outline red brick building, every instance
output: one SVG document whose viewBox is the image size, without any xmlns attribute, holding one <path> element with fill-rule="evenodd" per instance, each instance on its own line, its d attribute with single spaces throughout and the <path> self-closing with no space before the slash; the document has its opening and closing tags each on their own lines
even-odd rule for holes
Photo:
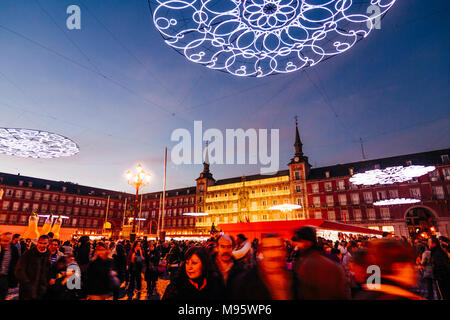
<svg viewBox="0 0 450 320">
<path fill-rule="evenodd" d="M 214 222 L 232 221 L 235 210 L 260 211 L 254 221 L 261 219 L 278 220 L 266 209 L 278 199 L 302 205 L 302 209 L 290 215 L 289 219 L 319 218 L 392 232 L 400 236 L 407 236 L 426 231 L 433 227 L 440 235 L 450 236 L 450 149 L 439 150 L 316 168 L 312 168 L 303 152 L 299 133 L 296 127 L 295 140 L 295 153 L 289 165 L 289 169 L 280 171 L 273 176 L 278 180 L 272 183 L 272 195 L 263 188 L 253 187 L 252 191 L 232 190 L 227 192 L 224 186 L 247 181 L 247 186 L 270 180 L 271 176 L 256 175 L 218 180 L 214 179 L 208 163 L 204 163 L 204 170 L 196 180 L 195 186 L 166 191 L 164 223 L 164 229 L 169 237 L 206 235 Z M 130 205 L 134 200 L 134 195 L 65 182 L 60 182 L 4 173 L 0 173 L 0 231 L 9 230 L 20 233 L 25 230 L 30 212 L 69 216 L 62 224 L 63 233 L 68 236 L 76 232 L 92 234 L 101 232 L 107 213 L 113 234 L 119 236 L 125 218 L 130 216 Z M 419 178 L 407 182 L 388 185 L 358 186 L 351 184 L 349 180 L 354 174 L 372 169 L 411 165 L 435 166 L 436 170 Z M 138 233 L 156 234 L 162 210 L 162 192 L 143 194 L 140 218 L 145 220 L 138 222 Z M 407 205 L 374 206 L 374 201 L 395 198 L 417 198 L 421 202 Z M 183 215 L 187 212 L 205 212 L 210 206 L 213 218 L 197 219 Z M 249 207 L 253 196 L 258 198 L 257 208 Z M 246 195 L 250 200 L 241 199 L 241 194 Z M 42 217 L 38 225 L 45 223 Z"/>
</svg>

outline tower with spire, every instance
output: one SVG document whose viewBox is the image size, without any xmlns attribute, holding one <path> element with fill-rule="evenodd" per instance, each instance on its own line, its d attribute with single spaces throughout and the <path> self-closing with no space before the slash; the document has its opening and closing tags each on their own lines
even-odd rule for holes
<svg viewBox="0 0 450 320">
<path fill-rule="evenodd" d="M 298 210 L 302 217 L 299 218 L 309 218 L 308 209 L 308 201 L 306 189 L 307 187 L 306 183 L 306 179 L 308 178 L 311 167 L 308 160 L 308 156 L 305 156 L 302 149 L 303 145 L 301 141 L 298 126 L 298 119 L 296 115 L 295 120 L 296 127 L 295 132 L 295 141 L 294 145 L 295 149 L 295 153 L 289 164 L 289 170 L 290 174 L 291 186 L 292 203 L 298 204 L 302 206 L 302 209 Z"/>
<path fill-rule="evenodd" d="M 205 203 L 207 188 L 215 184 L 215 180 L 210 170 L 208 142 L 207 141 L 205 150 L 206 154 L 204 158 L 203 166 L 203 170 L 200 175 L 196 180 L 196 199 L 197 207 L 199 212 L 205 212 Z"/>
</svg>

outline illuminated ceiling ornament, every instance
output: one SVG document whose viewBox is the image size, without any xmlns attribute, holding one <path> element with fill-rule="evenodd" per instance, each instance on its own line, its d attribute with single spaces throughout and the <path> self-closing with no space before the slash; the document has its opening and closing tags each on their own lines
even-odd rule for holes
<svg viewBox="0 0 450 320">
<path fill-rule="evenodd" d="M 299 205 L 289 204 L 283 204 L 279 205 L 276 205 L 269 208 L 269 210 L 279 210 L 283 212 L 291 211 L 295 209 L 298 209 L 303 208 Z"/>
<path fill-rule="evenodd" d="M 385 169 L 376 169 L 367 171 L 363 173 L 358 173 L 353 175 L 349 180 L 352 184 L 359 185 L 367 185 L 367 186 L 379 184 L 390 184 L 408 181 L 426 174 L 435 170 L 436 168 L 433 166 L 412 165 L 407 167 L 399 166 L 393 167 L 389 167 Z"/>
<path fill-rule="evenodd" d="M 77 144 L 71 140 L 67 138 L 57 134 L 49 132 L 37 130 L 13 128 L 0 128 L 0 154 L 4 154 L 9 155 L 28 158 L 54 158 L 71 156 L 77 154 L 79 151 Z"/>
<path fill-rule="evenodd" d="M 190 212 L 182 214 L 185 216 L 206 216 L 210 215 L 207 213 L 197 212 L 193 212 L 189 213 Z"/>
<path fill-rule="evenodd" d="M 347 51 L 356 43 L 369 35 L 374 27 L 379 28 L 379 21 L 394 4 L 396 0 L 149 0 L 154 24 L 168 45 L 191 61 L 218 70 L 230 73 L 236 76 L 244 76 L 261 77 L 275 74 L 292 72 L 307 67 L 313 66 L 329 58 Z"/>
<path fill-rule="evenodd" d="M 395 205 L 410 204 L 417 203 L 421 201 L 420 199 L 398 198 L 394 198 L 396 199 L 391 199 L 381 200 L 374 202 L 373 205 L 378 206 L 386 206 Z"/>
</svg>

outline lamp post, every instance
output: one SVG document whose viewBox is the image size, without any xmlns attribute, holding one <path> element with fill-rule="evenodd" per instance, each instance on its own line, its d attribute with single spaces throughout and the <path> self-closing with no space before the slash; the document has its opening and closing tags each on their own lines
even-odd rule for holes
<svg viewBox="0 0 450 320">
<path fill-rule="evenodd" d="M 136 191 L 135 203 L 133 213 L 133 218 L 132 231 L 130 235 L 130 240 L 133 241 L 135 240 L 136 232 L 136 225 L 137 215 L 139 203 L 139 190 L 148 185 L 150 180 L 150 174 L 145 172 L 141 164 L 139 164 L 136 169 L 137 172 L 134 174 L 129 170 L 125 173 L 129 184 L 135 187 Z"/>
</svg>

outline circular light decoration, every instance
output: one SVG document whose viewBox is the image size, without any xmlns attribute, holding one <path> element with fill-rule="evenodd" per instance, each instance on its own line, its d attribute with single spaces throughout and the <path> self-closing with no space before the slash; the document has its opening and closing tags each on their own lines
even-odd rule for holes
<svg viewBox="0 0 450 320">
<path fill-rule="evenodd" d="M 349 180 L 352 183 L 356 185 L 367 185 L 386 184 L 390 184 L 408 181 L 414 178 L 416 178 L 433 171 L 436 169 L 434 166 L 411 165 L 406 167 L 400 166 L 393 167 L 389 167 L 385 169 L 380 169 L 370 170 L 363 173 L 358 173 L 353 175 Z"/>
<path fill-rule="evenodd" d="M 366 37 L 374 27 L 379 28 L 379 21 L 394 4 L 396 0 L 149 0 L 154 24 L 168 45 L 191 61 L 218 70 L 230 73 L 236 76 L 252 76 L 261 77 L 274 74 L 291 72 L 307 67 L 313 66 L 324 60 L 347 51 L 360 40 Z"/>
<path fill-rule="evenodd" d="M 276 205 L 269 208 L 269 210 L 279 210 L 283 212 L 291 211 L 295 209 L 298 209 L 303 208 L 299 205 L 287 204 L 283 204 L 279 205 Z"/>
<path fill-rule="evenodd" d="M 186 213 L 182 214 L 185 216 L 207 216 L 210 214 L 206 213 L 197 212 L 194 212 L 190 213 Z"/>
<path fill-rule="evenodd" d="M 394 205 L 411 204 L 420 202 L 422 200 L 417 199 L 401 198 L 396 198 L 394 199 L 380 200 L 373 203 L 373 205 L 378 206 L 387 206 Z"/>
<path fill-rule="evenodd" d="M 54 158 L 71 156 L 78 153 L 79 149 L 76 143 L 69 139 L 60 135 L 53 133 L 44 131 L 28 129 L 10 128 L 0 128 L 0 154 L 12 155 L 15 156 L 29 158 Z"/>
</svg>

